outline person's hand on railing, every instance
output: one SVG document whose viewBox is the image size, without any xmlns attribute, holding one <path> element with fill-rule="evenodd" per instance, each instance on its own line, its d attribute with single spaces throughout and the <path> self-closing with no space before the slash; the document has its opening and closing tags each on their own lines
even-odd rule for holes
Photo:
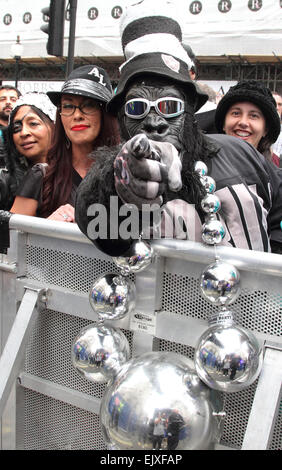
<svg viewBox="0 0 282 470">
<path fill-rule="evenodd" d="M 51 220 L 67 222 L 74 222 L 75 220 L 74 211 L 74 207 L 69 204 L 67 204 L 61 206 L 48 217 L 47 219 Z"/>
</svg>

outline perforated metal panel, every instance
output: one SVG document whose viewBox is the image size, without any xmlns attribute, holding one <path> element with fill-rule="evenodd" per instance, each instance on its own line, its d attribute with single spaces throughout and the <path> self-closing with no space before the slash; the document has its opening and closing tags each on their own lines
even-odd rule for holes
<svg viewBox="0 0 282 470">
<path fill-rule="evenodd" d="M 71 347 L 74 340 L 81 330 L 81 329 L 90 324 L 96 322 L 91 322 L 77 317 L 48 310 L 42 311 L 31 336 L 26 352 L 25 371 L 36 376 L 90 395 L 94 397 L 102 398 L 105 388 L 105 384 L 93 383 L 88 381 L 81 376 L 74 368 L 71 361 Z M 128 340 L 129 344 L 132 349 L 132 332 L 123 330 Z"/>
<path fill-rule="evenodd" d="M 17 424 L 23 431 L 19 437 L 20 447 L 26 450 L 93 450 L 91 449 L 101 450 L 105 449 L 105 444 L 100 429 L 100 420 L 98 415 L 87 412 L 81 409 L 30 390 L 24 390 L 24 396 L 25 406 L 24 411 L 23 422 Z"/>
<path fill-rule="evenodd" d="M 237 301 L 231 306 L 239 324 L 250 330 L 281 337 L 282 319 L 282 295 L 252 290 L 243 288 Z M 163 276 L 163 286 L 162 309 L 174 314 L 207 320 L 211 313 L 215 313 L 218 309 L 202 297 L 199 288 L 199 278 L 190 277 L 166 272 Z M 221 443 L 230 447 L 241 448 L 257 384 L 257 382 L 246 390 L 231 394 L 223 394 L 226 417 Z M 160 340 L 159 345 L 160 350 L 167 350 L 186 355 L 193 360 L 194 354 L 194 349 L 184 345 Z M 282 401 L 281 401 L 279 414 L 276 422 L 270 449 L 282 449 Z"/>
<path fill-rule="evenodd" d="M 281 320 L 282 316 L 282 296 L 277 293 L 270 293 L 252 289 L 245 289 L 243 285 L 240 295 L 236 302 L 232 305 L 232 309 L 239 324 L 251 330 L 277 336 L 281 336 L 282 332 Z M 163 286 L 162 309 L 169 312 L 181 315 L 208 320 L 210 314 L 215 313 L 217 309 L 202 297 L 199 288 L 199 278 L 194 278 L 190 276 L 184 276 L 168 273 L 164 273 L 163 280 Z"/>
<path fill-rule="evenodd" d="M 71 361 L 71 345 L 81 329 L 92 323 L 77 317 L 48 310 L 41 313 L 31 337 L 26 351 L 25 372 L 77 391 L 85 393 L 97 398 L 101 398 L 105 390 L 106 383 L 92 383 L 83 378 L 73 367 Z M 93 414 L 84 410 L 79 409 L 34 392 L 25 393 L 25 405 L 23 421 L 25 425 L 25 436 L 24 449 L 105 449 L 106 447 L 101 434 L 99 416 Z M 132 332 L 123 330 L 128 340 L 130 346 L 132 349 Z M 40 418 L 40 427 L 38 422 Z"/>
<path fill-rule="evenodd" d="M 61 251 L 50 247 L 46 248 L 37 246 L 27 245 L 26 255 L 27 267 L 27 277 L 34 280 L 48 284 L 52 284 L 70 289 L 70 290 L 88 293 L 95 280 L 101 275 L 110 272 L 117 273 L 119 272 L 113 262 L 96 257 L 92 258 L 76 254 L 66 251 Z M 129 278 L 134 280 L 134 276 L 130 274 Z M 92 252 L 89 249 L 89 254 Z"/>
</svg>

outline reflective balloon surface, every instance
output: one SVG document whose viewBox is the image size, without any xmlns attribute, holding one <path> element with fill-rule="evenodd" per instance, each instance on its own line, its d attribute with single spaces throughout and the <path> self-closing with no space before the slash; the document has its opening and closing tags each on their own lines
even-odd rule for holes
<svg viewBox="0 0 282 470">
<path fill-rule="evenodd" d="M 135 307 L 136 292 L 134 283 L 128 279 L 116 274 L 106 274 L 97 279 L 92 288 L 89 297 L 91 306 L 98 315 L 100 320 L 118 320 L 123 318 L 132 311 Z"/>
<path fill-rule="evenodd" d="M 219 393 L 213 392 L 201 382 L 194 369 L 192 361 L 181 355 L 169 352 L 150 352 L 133 359 L 124 365 L 114 381 L 109 383 L 101 404 L 100 415 L 104 437 L 108 447 L 119 449 L 143 450 L 160 449 L 168 450 L 193 449 L 205 449 L 212 448 L 219 438 L 218 419 L 212 412 L 222 410 Z"/>
<path fill-rule="evenodd" d="M 130 354 L 130 349 L 127 339 L 121 330 L 111 327 L 90 325 L 81 330 L 81 331 L 74 341 L 71 352 L 72 356 L 72 362 L 74 366 L 81 375 L 92 382 L 104 382 L 115 376 L 123 364 L 129 360 Z"/>
<path fill-rule="evenodd" d="M 194 171 L 198 173 L 201 177 L 207 175 L 208 171 L 207 165 L 203 162 L 199 160 L 200 161 L 196 161 L 194 165 Z"/>
<path fill-rule="evenodd" d="M 204 297 L 212 303 L 216 305 L 227 305 L 232 303 L 238 298 L 240 291 L 240 275 L 237 269 L 231 264 L 220 261 L 216 261 L 205 268 L 201 275 L 200 282 L 200 290 Z"/>
<path fill-rule="evenodd" d="M 211 219 L 204 223 L 202 231 L 202 238 L 205 243 L 212 245 L 221 243 L 225 235 L 225 230 L 222 224 L 219 220 L 215 219 Z"/>
<path fill-rule="evenodd" d="M 202 176 L 200 179 L 200 181 L 206 192 L 210 194 L 214 193 L 216 188 L 216 184 L 214 179 L 209 176 Z"/>
<path fill-rule="evenodd" d="M 211 326 L 207 331 L 203 333 L 195 350 L 195 368 L 200 378 L 211 388 L 227 392 L 237 392 L 251 385 L 257 378 L 261 370 L 263 358 L 263 349 L 258 342 L 252 333 L 234 324 L 229 326 L 219 325 Z"/>
<path fill-rule="evenodd" d="M 221 208 L 221 204 L 219 198 L 214 194 L 207 194 L 201 202 L 201 206 L 204 212 L 206 213 L 213 214 L 217 213 L 220 209 Z"/>
<path fill-rule="evenodd" d="M 148 267 L 151 263 L 153 258 L 153 251 L 149 243 L 142 240 L 138 240 L 133 243 L 131 247 L 129 256 L 125 257 L 114 257 L 112 258 L 114 262 L 122 271 L 122 273 L 132 273 L 139 272 L 143 270 Z"/>
</svg>

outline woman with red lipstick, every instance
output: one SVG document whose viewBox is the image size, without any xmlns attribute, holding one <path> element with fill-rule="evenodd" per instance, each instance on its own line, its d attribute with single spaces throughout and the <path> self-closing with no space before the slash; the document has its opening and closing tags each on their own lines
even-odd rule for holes
<svg viewBox="0 0 282 470">
<path fill-rule="evenodd" d="M 56 109 L 45 93 L 29 92 L 20 97 L 16 102 L 10 116 L 9 124 L 7 128 L 7 152 L 5 156 L 6 164 L 6 169 L 1 171 L 0 186 L 0 209 L 11 210 L 14 199 L 21 186 L 24 175 L 32 168 L 33 173 L 40 171 L 38 165 L 34 167 L 37 164 L 45 164 L 47 157 L 47 153 L 52 141 L 54 129 L 54 121 L 56 114 Z M 35 189 L 31 178 L 29 184 L 28 192 Z M 22 195 L 26 192 L 22 187 Z"/>
<path fill-rule="evenodd" d="M 53 144 L 49 150 L 47 157 L 47 165 L 46 174 L 38 177 L 38 187 L 42 190 L 39 199 L 38 194 L 30 193 L 17 209 L 18 214 L 34 215 L 59 221 L 75 222 L 74 207 L 76 189 L 89 170 L 95 159 L 95 151 L 98 147 L 115 145 L 119 143 L 119 130 L 117 120 L 105 111 L 106 105 L 112 96 L 112 89 L 110 80 L 105 70 L 95 65 L 87 65 L 73 70 L 63 85 L 60 92 L 48 92 L 47 94 L 52 102 L 57 108 L 57 112 Z"/>
<path fill-rule="evenodd" d="M 215 124 L 218 131 L 245 141 L 252 145 L 269 160 L 272 160 L 272 155 L 271 146 L 276 140 L 280 131 L 280 124 L 278 115 L 276 109 L 276 104 L 270 90 L 260 82 L 253 80 L 242 80 L 232 87 L 228 91 L 218 104 L 215 115 Z"/>
</svg>

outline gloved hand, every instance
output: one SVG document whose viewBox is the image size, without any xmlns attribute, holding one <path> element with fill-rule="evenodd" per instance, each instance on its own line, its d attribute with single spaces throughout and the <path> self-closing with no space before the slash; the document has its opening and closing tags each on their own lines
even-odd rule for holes
<svg viewBox="0 0 282 470">
<path fill-rule="evenodd" d="M 163 202 L 162 195 L 167 187 L 173 191 L 179 191 L 182 186 L 181 173 L 182 165 L 176 148 L 171 143 L 159 142 L 149 140 L 145 134 L 139 134 L 132 138 L 124 145 L 114 161 L 115 185 L 117 193 L 124 203 L 133 204 L 142 210 L 142 204 L 157 205 L 161 206 Z"/>
</svg>

